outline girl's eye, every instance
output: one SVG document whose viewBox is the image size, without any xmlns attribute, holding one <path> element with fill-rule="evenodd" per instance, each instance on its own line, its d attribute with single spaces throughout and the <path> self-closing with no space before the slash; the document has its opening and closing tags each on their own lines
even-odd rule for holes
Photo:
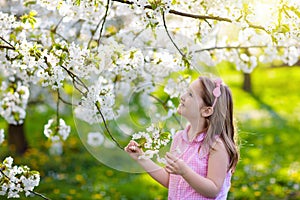
<svg viewBox="0 0 300 200">
<path fill-rule="evenodd" d="M 189 96 L 191 96 L 192 98 L 193 95 L 190 91 Z"/>
</svg>

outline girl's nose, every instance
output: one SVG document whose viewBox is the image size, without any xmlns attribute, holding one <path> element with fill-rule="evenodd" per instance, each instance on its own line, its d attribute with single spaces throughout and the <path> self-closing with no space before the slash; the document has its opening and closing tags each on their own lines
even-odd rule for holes
<svg viewBox="0 0 300 200">
<path fill-rule="evenodd" d="M 181 95 L 180 100 L 183 101 L 184 101 L 184 95 Z"/>
</svg>

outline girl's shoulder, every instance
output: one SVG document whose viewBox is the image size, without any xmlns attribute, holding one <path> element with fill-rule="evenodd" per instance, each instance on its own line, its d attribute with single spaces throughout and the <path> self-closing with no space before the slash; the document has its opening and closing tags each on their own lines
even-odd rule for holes
<svg viewBox="0 0 300 200">
<path fill-rule="evenodd" d="M 224 142 L 220 137 L 216 137 L 216 139 L 211 146 L 210 153 L 219 152 L 224 152 L 224 156 L 226 153 L 227 157 L 228 155 Z"/>
</svg>

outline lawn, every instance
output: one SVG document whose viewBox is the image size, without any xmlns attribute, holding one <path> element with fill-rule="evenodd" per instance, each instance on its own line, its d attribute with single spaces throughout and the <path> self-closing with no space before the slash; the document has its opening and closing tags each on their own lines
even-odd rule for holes
<svg viewBox="0 0 300 200">
<path fill-rule="evenodd" d="M 241 89 L 242 79 L 242 74 L 228 65 L 217 68 L 220 75 L 231 88 L 234 96 L 235 112 L 239 132 L 241 159 L 232 180 L 232 186 L 228 199 L 300 199 L 300 150 L 299 146 L 300 136 L 299 132 L 300 110 L 300 94 L 298 90 L 300 83 L 300 67 L 269 68 L 259 67 L 252 73 L 253 93 L 249 94 Z M 79 138 L 74 125 L 72 125 L 72 133 L 65 143 L 63 155 L 57 156 L 49 155 L 48 150 L 49 145 L 43 133 L 43 127 L 52 111 L 45 109 L 36 109 L 29 107 L 26 122 L 26 134 L 31 148 L 22 157 L 14 155 L 15 163 L 28 165 L 32 169 L 40 171 L 41 175 L 41 183 L 35 190 L 52 199 L 156 199 L 167 199 L 167 190 L 156 183 L 145 173 L 140 174 L 128 173 L 115 170 L 103 164 L 96 159 L 87 151 Z M 6 141 L 0 148 L 1 160 L 9 154 Z M 62 117 L 70 124 L 74 124 L 70 114 Z M 0 128 L 6 126 L 1 118 Z M 41 199 L 35 196 L 28 199 Z"/>
</svg>

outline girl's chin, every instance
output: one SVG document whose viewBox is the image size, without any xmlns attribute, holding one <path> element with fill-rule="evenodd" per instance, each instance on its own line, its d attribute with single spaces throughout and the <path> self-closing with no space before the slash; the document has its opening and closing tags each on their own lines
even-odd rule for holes
<svg viewBox="0 0 300 200">
<path fill-rule="evenodd" d="M 180 105 L 177 109 L 177 113 L 181 115 L 181 112 Z"/>
<path fill-rule="evenodd" d="M 180 116 L 182 113 L 181 109 L 182 108 L 178 107 L 177 112 Z"/>
</svg>

